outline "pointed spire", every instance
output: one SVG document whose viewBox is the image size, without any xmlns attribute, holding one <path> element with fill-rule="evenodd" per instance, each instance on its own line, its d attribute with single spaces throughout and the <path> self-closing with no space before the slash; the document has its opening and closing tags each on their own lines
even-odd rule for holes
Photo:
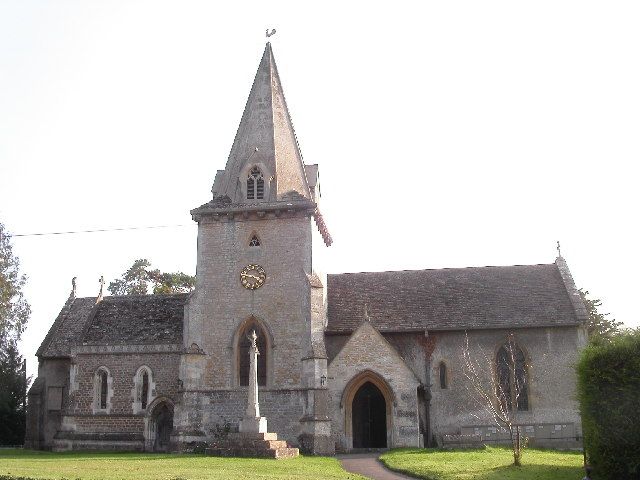
<svg viewBox="0 0 640 480">
<path fill-rule="evenodd" d="M 246 179 L 251 169 L 256 166 L 261 170 L 264 179 L 265 195 L 264 200 L 273 202 L 293 197 L 301 196 L 308 200 L 312 199 L 306 176 L 302 158 L 286 103 L 272 50 L 271 44 L 267 42 L 232 146 L 225 170 L 217 175 L 213 190 L 217 197 L 228 196 L 232 203 L 246 203 Z"/>
</svg>

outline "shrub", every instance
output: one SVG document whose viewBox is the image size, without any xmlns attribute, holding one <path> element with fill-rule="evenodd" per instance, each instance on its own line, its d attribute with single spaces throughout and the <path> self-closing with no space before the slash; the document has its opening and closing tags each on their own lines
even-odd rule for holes
<svg viewBox="0 0 640 480">
<path fill-rule="evenodd" d="M 640 331 L 619 335 L 608 343 L 590 345 L 583 352 L 577 367 L 578 373 L 578 394 L 582 419 L 585 446 L 589 460 L 598 478 L 619 480 L 640 478 L 640 409 L 638 405 L 640 397 Z"/>
</svg>

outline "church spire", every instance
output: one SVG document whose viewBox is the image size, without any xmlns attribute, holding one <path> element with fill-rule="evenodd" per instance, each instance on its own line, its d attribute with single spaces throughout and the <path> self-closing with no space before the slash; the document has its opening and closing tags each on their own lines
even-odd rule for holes
<svg viewBox="0 0 640 480">
<path fill-rule="evenodd" d="M 224 171 L 219 171 L 212 190 L 215 197 L 228 197 L 232 203 L 245 203 L 255 200 L 263 200 L 269 202 L 302 198 L 313 201 L 306 175 L 302 157 L 288 110 L 271 45 L 267 41 Z"/>
</svg>

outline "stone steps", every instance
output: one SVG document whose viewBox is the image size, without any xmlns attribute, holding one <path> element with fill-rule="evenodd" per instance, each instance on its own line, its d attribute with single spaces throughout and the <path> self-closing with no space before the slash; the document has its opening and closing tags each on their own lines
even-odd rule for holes
<svg viewBox="0 0 640 480">
<path fill-rule="evenodd" d="M 298 448 L 289 447 L 286 441 L 277 439 L 277 433 L 230 433 L 221 441 L 205 449 L 206 455 L 230 457 L 248 457 L 271 458 L 279 459 L 296 457 L 300 454 Z"/>
</svg>

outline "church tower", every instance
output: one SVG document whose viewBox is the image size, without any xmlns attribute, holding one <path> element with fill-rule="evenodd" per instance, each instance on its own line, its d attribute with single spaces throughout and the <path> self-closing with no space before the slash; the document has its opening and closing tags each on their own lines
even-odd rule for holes
<svg viewBox="0 0 640 480">
<path fill-rule="evenodd" d="M 175 408 L 172 440 L 177 446 L 214 439 L 220 432 L 237 427 L 246 405 L 248 377 L 248 334 L 256 330 L 260 352 L 258 368 L 260 406 L 271 431 L 305 451 L 318 454 L 332 454 L 334 449 L 327 409 L 327 362 L 324 341 L 326 318 L 323 280 L 314 270 L 312 249 L 331 245 L 331 239 L 319 210 L 318 166 L 304 164 L 287 107 L 271 46 L 267 42 L 225 168 L 217 172 L 212 190 L 212 200 L 190 212 L 198 226 L 196 287 L 186 307 L 183 333 L 185 352 L 181 357 L 180 375 L 181 393 Z"/>
</svg>

